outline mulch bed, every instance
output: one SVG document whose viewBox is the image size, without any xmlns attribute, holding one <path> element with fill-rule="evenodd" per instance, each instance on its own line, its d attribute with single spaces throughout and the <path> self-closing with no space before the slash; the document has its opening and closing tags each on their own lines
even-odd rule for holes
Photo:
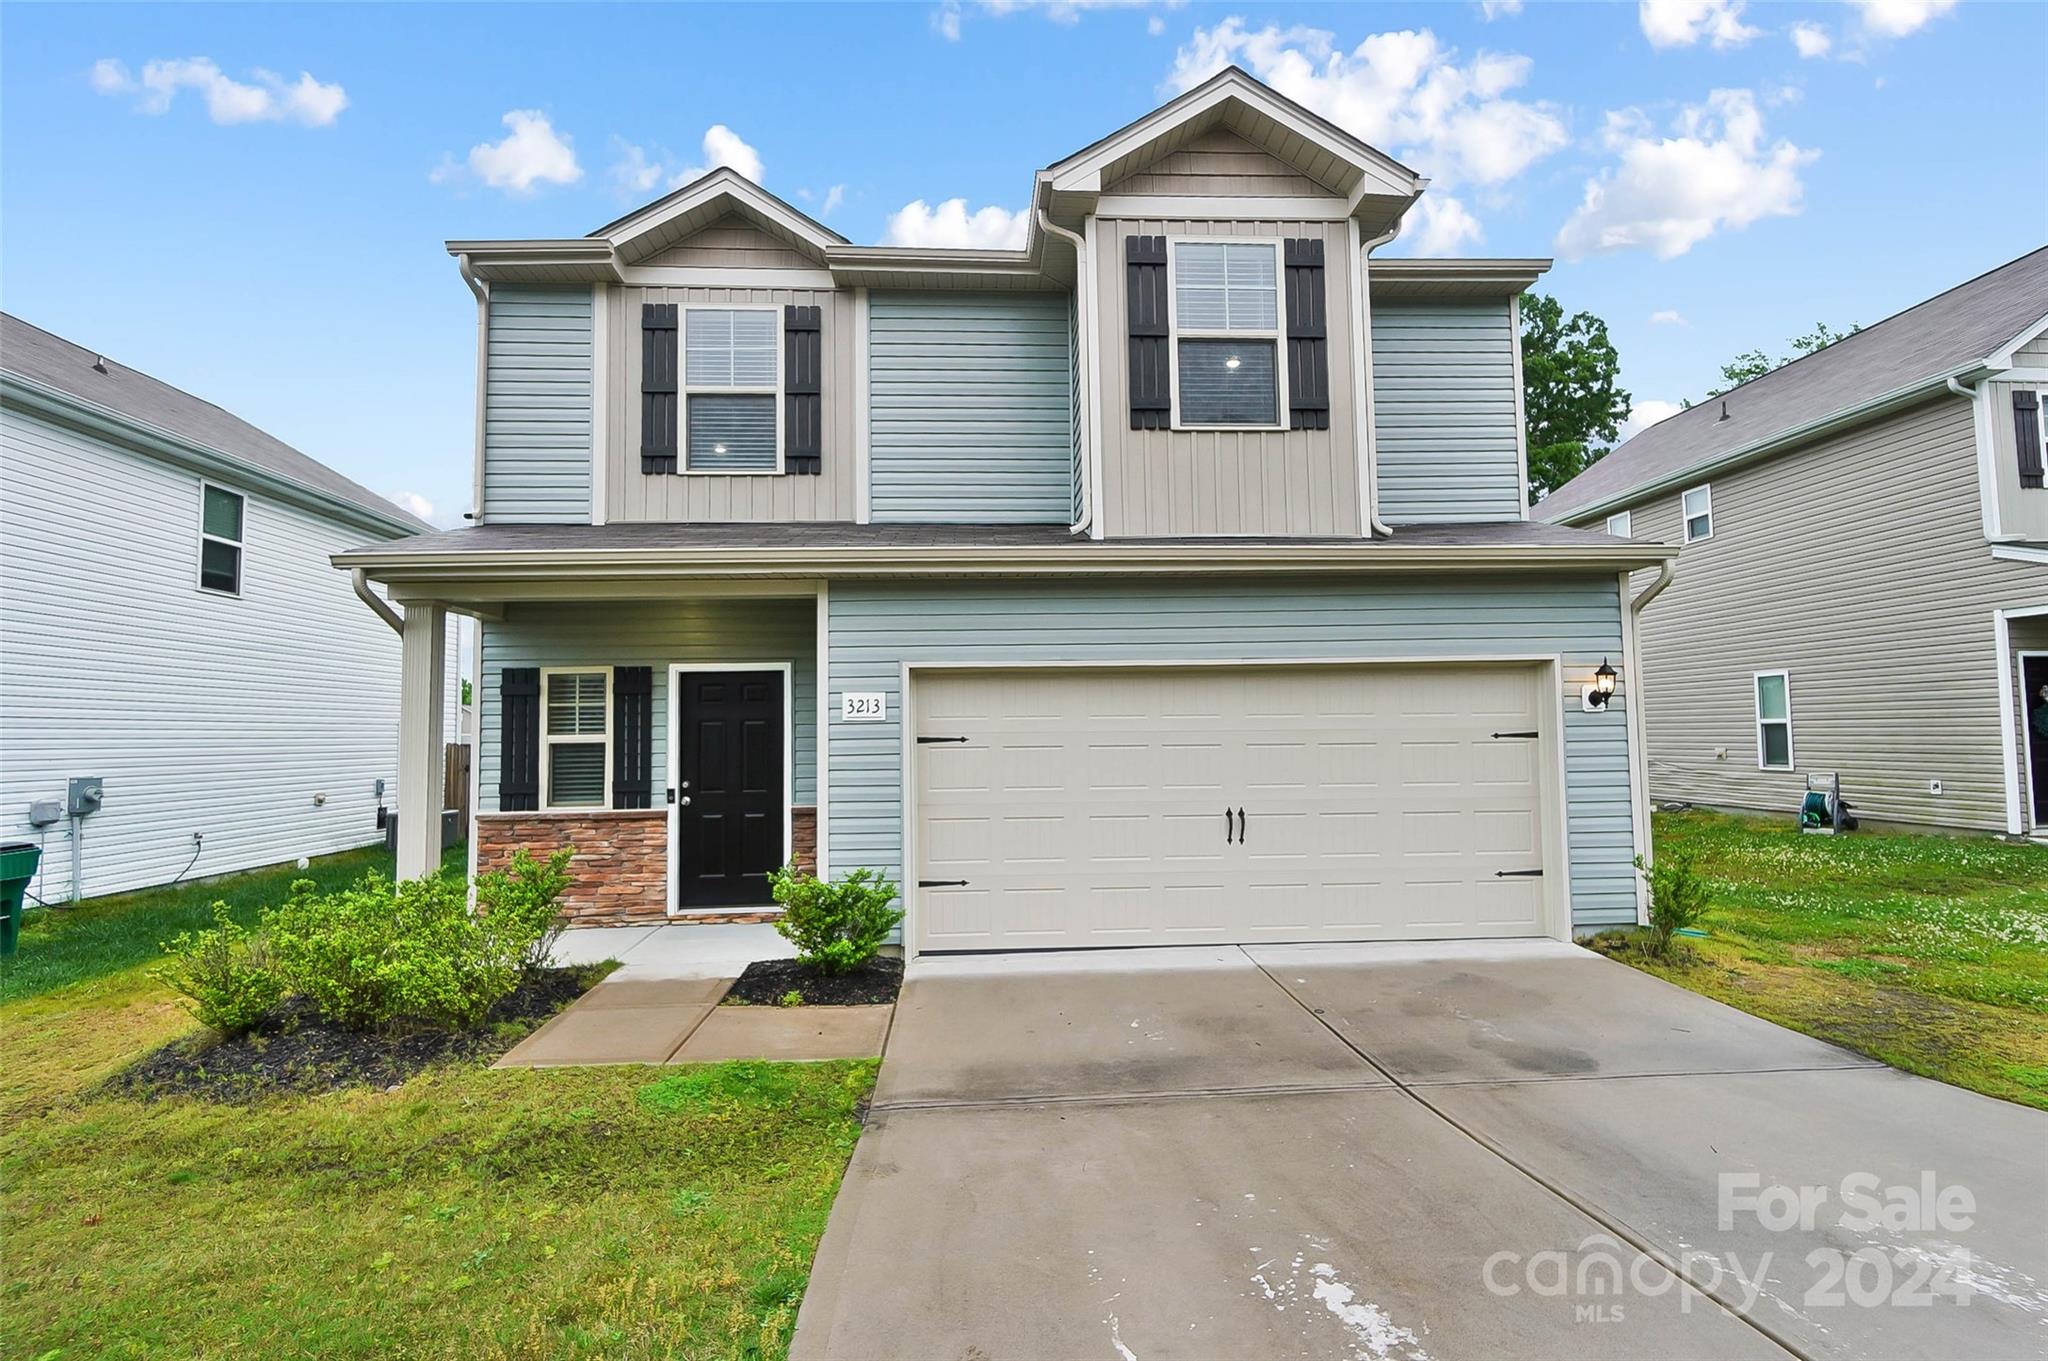
<svg viewBox="0 0 2048 1361">
<path fill-rule="evenodd" d="M 894 1003 L 902 984 L 904 965 L 900 958 L 878 956 L 853 971 L 835 975 L 817 972 L 788 959 L 761 961 L 750 963 L 724 998 L 730 1004 L 780 1005 L 791 991 L 801 994 L 803 1005 L 842 1006 Z"/>
<path fill-rule="evenodd" d="M 279 1094 L 312 1094 L 352 1087 L 394 1087 L 428 1067 L 456 1060 L 486 1062 L 495 1059 L 598 982 L 610 970 L 601 966 L 541 970 L 531 975 L 491 1009 L 483 1023 L 473 1030 L 347 1031 L 321 1018 L 303 998 L 291 998 L 263 1028 L 239 1038 L 187 1037 L 162 1048 L 108 1080 L 107 1092 L 152 1100 L 176 1094 L 239 1104 Z"/>
</svg>

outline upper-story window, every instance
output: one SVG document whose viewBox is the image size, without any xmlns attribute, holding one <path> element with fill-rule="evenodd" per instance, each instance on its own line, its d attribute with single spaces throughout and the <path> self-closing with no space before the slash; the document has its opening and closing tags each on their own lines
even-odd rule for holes
<svg viewBox="0 0 2048 1361">
<path fill-rule="evenodd" d="M 202 590 L 239 596 L 242 574 L 245 499 L 242 495 L 202 482 L 201 524 L 198 585 Z"/>
<path fill-rule="evenodd" d="M 1281 242 L 1277 241 L 1208 241 L 1170 240 L 1169 263 L 1173 299 L 1171 335 L 1174 356 L 1173 423 L 1176 428 L 1281 429 L 1284 425 L 1279 279 Z"/>
<path fill-rule="evenodd" d="M 773 473 L 781 471 L 779 308 L 690 308 L 685 310 L 684 373 L 685 470 L 695 473 Z"/>
<path fill-rule="evenodd" d="M 1684 491 L 1681 502 L 1684 540 L 1687 544 L 1711 537 L 1714 529 L 1710 486 L 1704 485 Z"/>
<path fill-rule="evenodd" d="M 1607 516 L 1605 523 L 1605 531 L 1608 535 L 1624 538 L 1632 538 L 1631 521 L 1631 513 L 1627 510 Z"/>
</svg>

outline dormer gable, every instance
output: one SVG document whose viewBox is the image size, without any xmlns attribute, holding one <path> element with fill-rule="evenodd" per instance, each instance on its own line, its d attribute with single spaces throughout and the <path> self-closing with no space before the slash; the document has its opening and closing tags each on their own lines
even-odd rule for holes
<svg viewBox="0 0 2048 1361">
<path fill-rule="evenodd" d="M 590 238 L 607 242 L 621 265 L 653 263 L 657 256 L 708 229 L 746 227 L 811 264 L 822 265 L 830 247 L 848 245 L 848 240 L 730 168 L 721 167 L 657 200 L 591 233 Z"/>
</svg>

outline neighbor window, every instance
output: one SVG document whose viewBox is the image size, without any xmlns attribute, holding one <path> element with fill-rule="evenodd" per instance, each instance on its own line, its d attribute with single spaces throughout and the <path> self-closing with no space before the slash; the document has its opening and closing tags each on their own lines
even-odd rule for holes
<svg viewBox="0 0 2048 1361">
<path fill-rule="evenodd" d="M 1627 538 L 1631 537 L 1631 514 L 1627 510 L 1606 517 L 1605 532 L 1612 536 Z"/>
<path fill-rule="evenodd" d="M 1701 486 L 1685 491 L 1682 496 L 1682 514 L 1685 542 L 1689 543 L 1710 538 L 1713 532 L 1713 518 L 1710 486 Z"/>
<path fill-rule="evenodd" d="M 1789 695 L 1789 674 L 1784 671 L 1755 673 L 1754 684 L 1759 768 L 1769 770 L 1790 770 L 1794 767 Z"/>
<path fill-rule="evenodd" d="M 202 484 L 202 502 L 199 569 L 199 585 L 204 590 L 238 596 L 241 588 L 245 504 L 242 495 L 208 484 Z"/>
<path fill-rule="evenodd" d="M 601 808 L 607 805 L 610 736 L 608 702 L 610 675 L 608 669 L 543 671 L 544 730 L 541 777 L 548 808 Z"/>
<path fill-rule="evenodd" d="M 684 362 L 686 470 L 694 472 L 779 472 L 779 309 L 691 308 L 685 312 Z"/>
<path fill-rule="evenodd" d="M 1270 428 L 1282 424 L 1279 280 L 1280 242 L 1273 240 L 1253 242 L 1171 242 L 1176 426 Z"/>
</svg>

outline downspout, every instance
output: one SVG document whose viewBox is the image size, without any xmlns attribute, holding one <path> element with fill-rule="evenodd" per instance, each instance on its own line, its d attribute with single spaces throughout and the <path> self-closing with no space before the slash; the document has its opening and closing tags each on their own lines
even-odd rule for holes
<svg viewBox="0 0 2048 1361">
<path fill-rule="evenodd" d="M 1093 395 L 1087 358 L 1092 351 L 1094 318 L 1086 313 L 1087 284 L 1089 279 L 1086 243 L 1082 236 L 1053 222 L 1043 208 L 1037 208 L 1035 218 L 1042 229 L 1068 242 L 1076 254 L 1077 272 L 1075 288 L 1075 307 L 1080 315 L 1077 327 L 1077 349 L 1074 360 L 1080 380 L 1079 400 L 1082 408 L 1076 415 L 1082 434 L 1083 455 L 1079 491 L 1083 505 L 1081 518 L 1071 526 L 1071 534 L 1080 535 L 1090 532 L 1095 516 L 1090 477 L 1096 452 L 1091 418 Z"/>
<path fill-rule="evenodd" d="M 1371 475 L 1368 496 L 1367 525 L 1371 537 L 1392 537 L 1393 531 L 1379 516 L 1377 482 L 1379 467 L 1377 455 L 1376 402 L 1373 384 L 1370 345 L 1370 327 L 1371 313 L 1369 259 L 1373 251 L 1397 238 L 1402 229 L 1402 221 L 1398 218 L 1386 232 L 1362 244 L 1359 257 L 1360 291 L 1364 312 L 1364 333 L 1357 340 L 1365 352 L 1363 401 L 1366 409 L 1366 431 L 1369 455 L 1367 461 Z M 1364 194 L 1368 181 L 1363 177 L 1347 199 L 1347 216 L 1354 213 Z"/>
<path fill-rule="evenodd" d="M 1980 391 L 1975 387 L 1963 384 L 1954 376 L 1946 378 L 1946 386 L 1951 392 L 1974 402 Z"/>
<path fill-rule="evenodd" d="M 390 604 L 370 589 L 365 570 L 360 567 L 351 570 L 351 580 L 354 593 L 395 631 L 403 634 L 403 618 Z"/>
<path fill-rule="evenodd" d="M 467 518 L 473 523 L 481 523 L 483 508 L 485 409 L 487 374 L 488 313 L 489 289 L 474 273 L 469 255 L 465 253 L 456 257 L 460 275 L 475 297 L 477 304 L 476 337 L 476 373 L 474 407 L 473 506 Z"/>
<path fill-rule="evenodd" d="M 1640 615 L 1643 609 L 1670 584 L 1675 575 L 1674 559 L 1667 558 L 1661 563 L 1658 579 L 1632 599 L 1629 606 L 1632 615 Z"/>
</svg>

